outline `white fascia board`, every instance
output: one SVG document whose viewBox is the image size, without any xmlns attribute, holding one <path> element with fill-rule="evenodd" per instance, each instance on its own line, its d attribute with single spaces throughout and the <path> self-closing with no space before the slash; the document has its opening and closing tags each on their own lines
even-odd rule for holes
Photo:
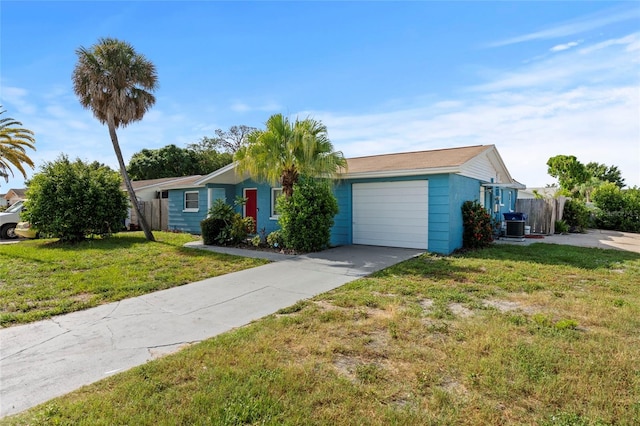
<svg viewBox="0 0 640 426">
<path fill-rule="evenodd" d="M 509 188 L 516 189 L 526 189 L 526 185 L 522 184 L 518 182 L 508 183 L 494 183 L 488 182 L 490 183 L 483 183 L 482 186 L 487 187 Z"/>
<path fill-rule="evenodd" d="M 339 175 L 339 179 L 351 179 L 374 178 L 384 178 L 397 177 L 412 176 L 429 175 L 442 174 L 457 173 L 460 171 L 458 167 L 443 167 L 441 168 L 417 169 L 385 171 L 378 171 L 355 173 L 349 173 L 349 172 Z"/>
</svg>

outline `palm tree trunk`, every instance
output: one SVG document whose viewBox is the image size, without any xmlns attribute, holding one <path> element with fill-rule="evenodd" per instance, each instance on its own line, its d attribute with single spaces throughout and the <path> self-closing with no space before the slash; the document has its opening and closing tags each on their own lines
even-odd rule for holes
<svg viewBox="0 0 640 426">
<path fill-rule="evenodd" d="M 110 136 L 119 165 L 121 174 L 128 193 L 132 205 L 138 219 L 139 223 L 143 230 L 146 238 L 149 241 L 155 241 L 153 234 L 145 218 L 141 213 L 138 204 L 136 195 L 128 175 L 119 144 L 115 128 L 115 124 L 112 116 L 109 113 L 108 120 L 108 127 Z"/>
</svg>

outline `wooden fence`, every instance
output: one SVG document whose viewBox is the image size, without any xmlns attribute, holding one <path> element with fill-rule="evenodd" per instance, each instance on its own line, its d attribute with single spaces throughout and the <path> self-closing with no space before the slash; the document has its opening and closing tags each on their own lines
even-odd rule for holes
<svg viewBox="0 0 640 426">
<path fill-rule="evenodd" d="M 139 202 L 141 213 L 145 218 L 153 230 L 168 231 L 168 199 L 164 198 L 162 199 L 154 199 L 150 201 Z M 131 224 L 139 224 L 135 213 L 132 209 L 131 216 Z"/>
<path fill-rule="evenodd" d="M 516 211 L 526 213 L 528 218 L 526 224 L 531 227 L 531 233 L 536 234 L 549 235 L 555 233 L 555 221 L 562 219 L 564 207 L 567 197 L 559 197 L 557 198 L 531 199 L 518 199 L 516 202 Z"/>
</svg>

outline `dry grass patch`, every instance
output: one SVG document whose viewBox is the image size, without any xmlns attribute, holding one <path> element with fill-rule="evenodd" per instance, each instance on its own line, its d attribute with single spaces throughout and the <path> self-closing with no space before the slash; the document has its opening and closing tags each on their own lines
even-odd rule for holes
<svg viewBox="0 0 640 426">
<path fill-rule="evenodd" d="M 244 327 L 93 385 L 0 424 L 122 424 L 413 425 L 537 424 L 542 425 L 635 425 L 640 417 L 640 347 L 637 332 L 640 328 L 640 256 L 629 253 L 538 244 L 527 247 L 500 246 L 455 256 L 425 256 L 413 259 L 284 310 Z"/>
</svg>

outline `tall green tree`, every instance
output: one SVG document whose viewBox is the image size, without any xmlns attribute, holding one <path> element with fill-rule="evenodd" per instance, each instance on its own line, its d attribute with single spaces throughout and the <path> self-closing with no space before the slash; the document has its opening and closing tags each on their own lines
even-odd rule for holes
<svg viewBox="0 0 640 426">
<path fill-rule="evenodd" d="M 203 137 L 199 142 L 188 144 L 186 149 L 193 151 L 196 155 L 200 174 L 207 174 L 212 172 L 231 163 L 233 160 L 233 153 L 227 150 L 222 145 L 211 138 Z"/>
<path fill-rule="evenodd" d="M 231 126 L 226 132 L 220 129 L 215 129 L 215 138 L 203 137 L 199 143 L 187 145 L 187 148 L 197 150 L 203 148 L 209 151 L 213 150 L 215 151 L 222 150 L 232 154 L 236 152 L 247 143 L 249 135 L 259 129 L 244 125 L 239 125 L 235 126 Z"/>
<path fill-rule="evenodd" d="M 187 149 L 180 148 L 172 144 L 158 149 L 144 149 L 134 154 L 131 158 L 127 167 L 128 173 L 131 179 L 136 180 L 156 179 L 161 178 L 177 177 L 200 174 L 200 168 L 198 162 L 198 157 L 195 152 Z"/>
<path fill-rule="evenodd" d="M 615 184 L 618 188 L 622 188 L 625 186 L 624 179 L 621 177 L 621 172 L 616 165 L 608 166 L 604 164 L 594 162 L 589 162 L 585 167 L 589 175 L 603 182 L 611 182 Z"/>
<path fill-rule="evenodd" d="M 583 184 L 588 180 L 589 176 L 585 166 L 577 160 L 576 156 L 558 155 L 553 157 L 552 157 L 547 161 L 548 173 L 550 176 L 558 178 L 561 191 L 568 195 L 574 195 L 578 193 L 578 187 Z"/>
<path fill-rule="evenodd" d="M 27 177 L 24 165 L 34 168 L 34 163 L 26 152 L 27 148 L 35 150 L 35 142 L 34 133 L 30 130 L 22 127 L 22 123 L 9 117 L 0 118 L 0 175 L 7 183 L 9 175 L 14 176 L 14 174 L 11 166 L 15 167 L 25 178 Z M 5 113 L 5 110 L 1 110 L 0 115 Z"/>
<path fill-rule="evenodd" d="M 120 147 L 116 131 L 120 126 L 124 127 L 143 118 L 144 114 L 155 104 L 155 98 L 152 92 L 157 89 L 158 81 L 155 65 L 141 54 L 137 53 L 129 43 L 111 38 L 100 38 L 96 44 L 89 48 L 80 47 L 76 51 L 78 58 L 72 77 L 74 90 L 84 108 L 92 110 L 94 116 L 103 124 L 107 125 L 122 177 L 128 192 L 130 201 L 148 241 L 156 241 L 146 220 L 140 212 L 135 193 L 128 175 Z"/>
<path fill-rule="evenodd" d="M 301 175 L 311 177 L 332 177 L 339 173 L 340 169 L 346 169 L 347 163 L 342 153 L 334 150 L 333 146 L 328 137 L 326 126 L 320 122 L 309 118 L 292 122 L 281 114 L 275 114 L 267 120 L 265 130 L 257 131 L 249 135 L 248 143 L 237 151 L 234 157 L 238 164 L 238 172 L 242 173 L 246 172 L 256 180 L 266 181 L 273 185 L 282 184 L 283 192 L 289 198 L 293 193 L 293 187 Z"/>
</svg>

